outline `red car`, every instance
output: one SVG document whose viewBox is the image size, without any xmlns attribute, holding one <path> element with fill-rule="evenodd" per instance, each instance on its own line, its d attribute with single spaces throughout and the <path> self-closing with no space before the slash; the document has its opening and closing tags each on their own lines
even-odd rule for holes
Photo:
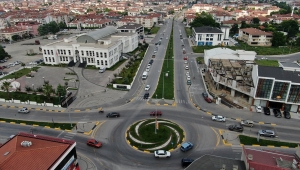
<svg viewBox="0 0 300 170">
<path fill-rule="evenodd" d="M 162 112 L 160 111 L 152 111 L 151 113 L 150 111 L 150 116 L 162 116 Z"/>
<path fill-rule="evenodd" d="M 98 148 L 102 147 L 102 143 L 94 139 L 90 139 L 87 141 L 87 145 L 92 146 Z"/>
<path fill-rule="evenodd" d="M 212 100 L 208 97 L 206 97 L 205 100 L 206 101 L 209 103 L 212 103 Z"/>
<path fill-rule="evenodd" d="M 187 60 L 188 59 L 186 55 L 184 58 L 184 60 Z"/>
</svg>

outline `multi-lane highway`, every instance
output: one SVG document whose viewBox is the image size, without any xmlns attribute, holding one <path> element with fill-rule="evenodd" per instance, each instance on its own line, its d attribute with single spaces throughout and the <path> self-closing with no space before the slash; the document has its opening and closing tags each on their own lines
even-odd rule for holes
<svg viewBox="0 0 300 170">
<path fill-rule="evenodd" d="M 241 150 L 236 150 L 230 147 L 224 147 L 217 129 L 226 129 L 231 124 L 236 124 L 240 122 L 229 118 L 232 117 L 238 117 L 242 119 L 250 119 L 258 122 L 262 121 L 275 123 L 276 126 L 257 124 L 252 128 L 245 127 L 243 134 L 256 136 L 259 129 L 272 129 L 276 132 L 278 136 L 277 140 L 300 141 L 300 135 L 299 137 L 300 128 L 297 120 L 286 120 L 247 111 L 225 108 L 224 107 L 206 103 L 200 95 L 205 90 L 201 79 L 199 65 L 196 64 L 195 56 L 190 47 L 183 26 L 180 22 L 175 20 L 173 28 L 174 46 L 174 74 L 175 100 L 178 104 L 174 107 L 169 106 L 167 107 L 163 106 L 147 105 L 145 100 L 137 100 L 145 94 L 144 88 L 147 84 L 151 85 L 150 96 L 153 95 L 160 75 L 163 61 L 171 31 L 173 21 L 170 18 L 160 30 L 150 45 L 133 85 L 131 93 L 136 99 L 122 106 L 116 106 L 112 108 L 105 108 L 105 112 L 116 111 L 121 113 L 121 118 L 110 119 L 106 118 L 104 114 L 100 114 L 94 111 L 86 112 L 71 113 L 72 121 L 77 122 L 86 117 L 103 122 L 101 126 L 95 129 L 92 137 L 100 140 L 103 144 L 102 148 L 96 149 L 86 146 L 87 137 L 81 134 L 71 134 L 66 132 L 47 129 L 40 127 L 34 128 L 33 133 L 61 137 L 67 136 L 77 142 L 77 150 L 91 159 L 99 169 L 133 169 L 181 169 L 180 162 L 182 158 L 187 157 L 195 159 L 206 154 L 210 154 L 237 159 L 241 159 Z M 184 128 L 186 135 L 185 140 L 194 143 L 194 148 L 190 151 L 183 153 L 178 149 L 174 150 L 170 159 L 155 159 L 153 155 L 145 153 L 135 150 L 126 143 L 125 136 L 126 129 L 133 123 L 142 119 L 149 118 L 149 112 L 157 109 L 163 112 L 163 118 L 173 121 L 180 125 Z M 52 121 L 52 117 L 55 122 L 69 122 L 68 113 L 61 113 L 37 111 L 33 111 L 29 114 L 16 114 L 16 110 L 10 109 L 0 108 L 0 117 L 6 118 L 45 121 Z M 0 143 L 6 140 L 10 135 L 21 131 L 30 132 L 32 126 L 25 126 L 0 123 Z M 212 112 L 229 117 L 225 123 L 211 121 L 211 116 L 195 108 L 190 101 L 191 96 L 203 108 L 207 108 Z M 146 80 L 142 80 L 141 77 L 151 59 L 154 60 Z M 151 58 L 155 48 L 155 44 L 162 37 L 163 37 L 155 58 Z M 186 72 L 188 71 L 192 79 L 192 86 L 186 85 Z M 185 64 L 183 58 L 184 55 L 189 56 L 188 64 Z M 187 54 L 182 54 L 182 48 L 186 48 Z M 185 65 L 189 65 L 189 70 L 185 70 Z M 184 37 L 180 40 L 180 32 Z"/>
</svg>

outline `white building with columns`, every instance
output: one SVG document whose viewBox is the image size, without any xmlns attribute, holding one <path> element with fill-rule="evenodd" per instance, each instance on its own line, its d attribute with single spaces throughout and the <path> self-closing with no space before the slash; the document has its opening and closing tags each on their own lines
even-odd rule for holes
<svg viewBox="0 0 300 170">
<path fill-rule="evenodd" d="M 94 66 L 98 68 L 103 67 L 110 68 L 119 61 L 122 53 L 127 53 L 132 51 L 138 47 L 138 33 L 120 33 L 116 28 L 111 26 L 106 26 L 108 27 L 94 31 L 84 34 L 78 35 L 68 38 L 52 43 L 46 45 L 41 47 L 45 64 L 57 65 L 58 64 L 67 64 L 73 60 L 75 62 L 85 63 L 88 65 Z"/>
</svg>

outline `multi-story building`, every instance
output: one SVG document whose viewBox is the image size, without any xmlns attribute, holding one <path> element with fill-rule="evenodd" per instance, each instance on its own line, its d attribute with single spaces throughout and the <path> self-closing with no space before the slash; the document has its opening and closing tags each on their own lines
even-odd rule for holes
<svg viewBox="0 0 300 170">
<path fill-rule="evenodd" d="M 198 13 L 204 12 L 208 12 L 212 11 L 217 7 L 212 6 L 214 5 L 204 4 L 194 4 L 192 7 L 193 10 Z"/>
<path fill-rule="evenodd" d="M 247 43 L 248 45 L 253 46 L 271 46 L 272 44 L 271 39 L 272 41 L 273 34 L 269 32 L 262 31 L 258 29 L 254 28 L 244 28 L 239 30 L 239 34 L 238 39 L 243 41 Z"/>
<path fill-rule="evenodd" d="M 214 46 L 223 44 L 224 45 L 228 45 L 229 39 L 229 32 L 230 28 L 226 26 L 222 26 L 221 29 L 215 27 L 205 26 L 201 26 L 203 27 L 198 27 L 192 28 L 193 32 L 193 39 L 196 45 L 199 46 Z"/>
<path fill-rule="evenodd" d="M 98 68 L 102 66 L 109 68 L 118 62 L 120 58 L 122 53 L 130 52 L 137 48 L 138 44 L 138 33 L 118 32 L 117 28 L 110 26 L 106 27 L 98 30 L 72 37 L 43 46 L 42 47 L 43 56 L 45 64 L 50 64 L 54 65 L 62 63 L 67 64 L 72 61 L 76 62 L 85 63 L 94 66 Z"/>
<path fill-rule="evenodd" d="M 136 24 L 132 23 L 134 24 L 130 24 L 124 25 L 122 26 L 117 28 L 118 31 L 120 32 L 124 32 L 137 33 L 139 35 L 143 35 L 144 33 L 144 27 L 140 24 Z"/>
</svg>

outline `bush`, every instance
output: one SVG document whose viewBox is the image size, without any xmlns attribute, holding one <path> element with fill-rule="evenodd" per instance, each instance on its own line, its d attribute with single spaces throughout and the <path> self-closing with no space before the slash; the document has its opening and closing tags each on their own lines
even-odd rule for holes
<svg viewBox="0 0 300 170">
<path fill-rule="evenodd" d="M 266 146 L 270 145 L 278 147 L 282 146 L 286 146 L 295 148 L 299 145 L 296 143 L 282 142 L 278 141 L 274 141 L 270 140 L 260 139 L 258 143 L 257 140 L 257 138 L 253 137 L 251 137 L 243 135 L 239 135 L 240 143 L 246 145 L 252 145 L 254 144 L 262 146 Z"/>
</svg>

